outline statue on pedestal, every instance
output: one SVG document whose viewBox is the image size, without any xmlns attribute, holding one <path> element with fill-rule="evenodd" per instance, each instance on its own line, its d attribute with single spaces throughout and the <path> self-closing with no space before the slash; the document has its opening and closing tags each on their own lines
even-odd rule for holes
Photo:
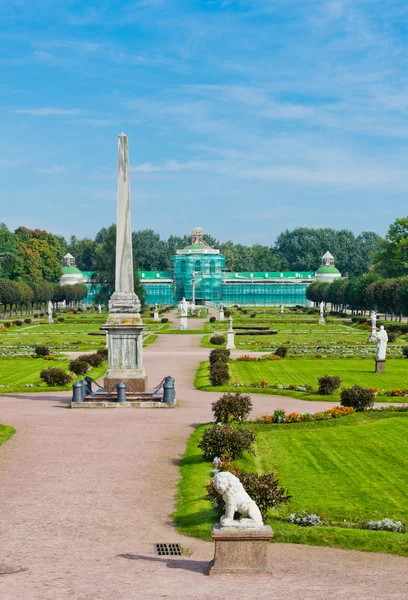
<svg viewBox="0 0 408 600">
<path fill-rule="evenodd" d="M 370 315 L 371 323 L 371 329 L 372 329 L 369 341 L 376 341 L 377 337 L 376 336 L 376 326 L 377 316 L 375 311 L 371 311 Z"/>
<path fill-rule="evenodd" d="M 280 306 L 280 314 L 284 314 L 284 306 L 282 303 Z"/>
<path fill-rule="evenodd" d="M 321 324 L 325 324 L 324 312 L 324 308 L 325 306 L 323 300 L 319 305 L 320 310 L 320 314 L 318 323 Z"/>
<path fill-rule="evenodd" d="M 101 304 L 98 304 L 98 313 L 101 314 L 102 312 L 102 308 Z"/>
<path fill-rule="evenodd" d="M 234 339 L 235 335 L 233 328 L 233 320 L 231 314 L 228 319 L 229 323 L 229 328 L 227 332 L 227 342 L 226 349 L 234 349 L 236 348 Z"/>
<path fill-rule="evenodd" d="M 188 312 L 188 305 L 186 300 L 183 296 L 183 298 L 179 305 L 180 315 L 180 325 L 179 329 L 182 330 L 187 330 L 188 328 L 188 322 L 187 318 Z"/>
<path fill-rule="evenodd" d="M 222 497 L 225 503 L 225 514 L 221 517 L 220 522 L 221 527 L 256 528 L 263 527 L 263 521 L 261 513 L 255 501 L 248 495 L 239 479 L 229 472 L 222 472 L 215 475 L 213 481 L 214 488 Z M 234 515 L 237 512 L 247 517 L 238 520 L 234 520 Z"/>
<path fill-rule="evenodd" d="M 53 316 L 53 305 L 51 301 L 49 301 L 48 304 L 48 322 L 49 324 L 53 324 L 54 323 Z"/>
<path fill-rule="evenodd" d="M 375 332 L 375 339 L 377 340 L 377 344 L 376 361 L 386 361 L 386 351 L 388 340 L 388 336 L 385 330 L 383 325 L 381 325 L 379 333 Z"/>
</svg>

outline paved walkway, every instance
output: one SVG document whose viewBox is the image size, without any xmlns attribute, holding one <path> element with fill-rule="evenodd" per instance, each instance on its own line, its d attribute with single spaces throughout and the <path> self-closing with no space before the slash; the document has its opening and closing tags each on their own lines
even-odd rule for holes
<svg viewBox="0 0 408 600">
<path fill-rule="evenodd" d="M 211 420 L 210 404 L 217 395 L 195 391 L 192 383 L 197 364 L 208 356 L 208 350 L 199 347 L 201 335 L 164 335 L 145 350 L 145 364 L 151 386 L 170 373 L 176 378 L 179 406 L 173 410 L 100 410 L 76 411 L 67 409 L 67 393 L 0 397 L 0 421 L 16 426 L 17 434 L 0 449 L 0 563 L 22 566 L 26 571 L 0 578 L 0 597 L 5 600 L 125 600 L 158 598 L 187 599 L 267 598 L 283 600 L 296 597 L 304 599 L 403 599 L 408 588 L 408 559 L 400 557 L 293 545 L 271 544 L 268 553 L 273 575 L 258 577 L 207 577 L 205 573 L 214 550 L 211 543 L 184 537 L 176 532 L 169 516 L 174 508 L 174 496 L 179 475 L 177 461 L 195 424 Z M 253 395 L 254 415 L 282 406 L 290 410 L 320 409 L 322 405 L 282 397 Z M 180 542 L 190 550 L 191 556 L 165 559 L 153 555 L 154 542 Z"/>
</svg>

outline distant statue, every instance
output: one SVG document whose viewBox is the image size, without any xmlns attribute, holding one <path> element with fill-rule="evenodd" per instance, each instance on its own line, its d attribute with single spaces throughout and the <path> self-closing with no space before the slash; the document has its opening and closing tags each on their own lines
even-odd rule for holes
<svg viewBox="0 0 408 600">
<path fill-rule="evenodd" d="M 220 522 L 221 527 L 258 528 L 263 527 L 263 521 L 261 513 L 255 501 L 248 495 L 239 479 L 229 472 L 220 472 L 215 475 L 213 479 L 213 484 L 214 488 L 222 497 L 225 503 L 225 514 L 221 517 Z M 238 520 L 234 520 L 234 515 L 237 512 L 247 517 Z"/>
<path fill-rule="evenodd" d="M 325 305 L 323 301 L 319 304 L 320 312 L 319 321 L 319 324 L 325 324 L 324 311 Z"/>
<path fill-rule="evenodd" d="M 102 308 L 101 304 L 98 304 L 98 313 L 101 314 L 102 312 Z"/>
<path fill-rule="evenodd" d="M 48 304 L 48 323 L 50 324 L 54 323 L 53 316 L 53 305 L 51 301 L 49 301 Z"/>
<path fill-rule="evenodd" d="M 377 337 L 376 336 L 376 330 L 377 330 L 376 326 L 377 316 L 375 311 L 371 311 L 370 315 L 371 325 L 371 334 L 369 340 L 370 341 L 376 341 Z"/>
<path fill-rule="evenodd" d="M 376 361 L 386 361 L 386 351 L 388 340 L 388 336 L 385 330 L 383 325 L 381 325 L 379 332 L 375 332 L 375 336 L 377 340 L 377 344 Z"/>
<path fill-rule="evenodd" d="M 282 303 L 280 306 L 280 313 L 283 314 L 284 314 L 284 306 Z"/>
<path fill-rule="evenodd" d="M 182 301 L 181 301 L 179 306 L 180 310 L 180 315 L 183 317 L 187 317 L 188 311 L 188 307 L 186 299 L 183 297 Z"/>
</svg>

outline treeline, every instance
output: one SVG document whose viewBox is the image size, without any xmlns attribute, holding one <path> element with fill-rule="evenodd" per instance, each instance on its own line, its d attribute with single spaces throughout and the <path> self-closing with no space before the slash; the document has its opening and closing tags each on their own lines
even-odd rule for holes
<svg viewBox="0 0 408 600">
<path fill-rule="evenodd" d="M 389 316 L 392 321 L 398 317 L 401 321 L 402 315 L 408 315 L 408 277 L 390 278 L 383 278 L 378 275 L 371 273 L 351 280 L 343 279 L 336 280 L 331 283 L 323 282 L 314 282 L 307 289 L 306 295 L 309 300 L 315 303 L 326 302 L 331 304 L 333 310 L 342 311 L 346 309 L 361 312 L 373 310 L 385 313 L 385 317 Z"/>
<path fill-rule="evenodd" d="M 42 282 L 44 283 L 24 282 L 18 282 L 2 278 L 0 281 L 0 311 L 4 318 L 8 311 L 10 318 L 13 312 L 22 314 L 24 308 L 26 314 L 30 313 L 37 309 L 46 311 L 48 302 L 59 303 L 65 300 L 68 305 L 76 305 L 87 296 L 87 287 L 83 284 L 78 284 L 62 286 L 56 283 Z"/>
</svg>

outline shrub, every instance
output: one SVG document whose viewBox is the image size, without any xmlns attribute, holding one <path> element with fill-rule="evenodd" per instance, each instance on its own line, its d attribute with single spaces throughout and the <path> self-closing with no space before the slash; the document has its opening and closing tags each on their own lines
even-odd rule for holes
<svg viewBox="0 0 408 600">
<path fill-rule="evenodd" d="M 169 321 L 170 320 L 166 317 L 162 317 L 161 319 L 161 323 L 168 323 Z"/>
<path fill-rule="evenodd" d="M 24 321 L 24 323 L 29 324 L 33 323 L 32 322 L 32 319 L 30 318 L 25 318 Z"/>
<path fill-rule="evenodd" d="M 279 482 L 275 477 L 274 473 L 264 474 L 240 472 L 237 476 L 240 480 L 245 490 L 258 506 L 265 521 L 268 517 L 268 510 L 271 508 L 276 508 L 283 503 L 287 502 L 292 498 L 287 493 L 285 489 L 279 487 Z"/>
<path fill-rule="evenodd" d="M 56 319 L 58 320 L 56 321 L 61 323 L 65 321 L 65 318 L 63 317 L 59 317 Z"/>
<path fill-rule="evenodd" d="M 10 322 L 6 322 L 2 324 L 4 326 L 2 327 L 9 328 L 11 327 L 11 323 Z"/>
<path fill-rule="evenodd" d="M 255 440 L 255 433 L 244 427 L 234 427 L 229 424 L 224 424 L 220 425 L 215 425 L 210 428 L 205 430 L 197 446 L 202 450 L 204 458 L 210 460 L 217 456 L 227 456 L 234 460 L 241 457 L 245 451 L 251 452 L 253 444 Z"/>
<path fill-rule="evenodd" d="M 223 345 L 226 341 L 226 339 L 224 335 L 213 335 L 210 339 L 210 343 L 211 343 L 215 345 Z"/>
<path fill-rule="evenodd" d="M 340 395 L 341 399 L 341 406 L 346 406 L 353 407 L 355 411 L 363 411 L 373 406 L 373 401 L 375 396 L 373 391 L 368 388 L 363 388 L 357 385 L 355 385 L 350 388 L 346 388 L 342 390 Z"/>
<path fill-rule="evenodd" d="M 217 348 L 218 349 L 211 350 L 210 354 L 209 355 L 209 359 L 210 365 L 211 365 L 217 362 L 228 362 L 228 361 L 230 357 L 230 350 Z"/>
<path fill-rule="evenodd" d="M 229 310 L 225 309 L 224 310 L 224 317 L 227 318 L 231 315 L 231 312 Z"/>
<path fill-rule="evenodd" d="M 318 379 L 319 386 L 318 393 L 324 395 L 329 395 L 334 393 L 341 385 L 341 381 L 340 377 L 336 376 L 331 376 L 327 375 Z"/>
<path fill-rule="evenodd" d="M 403 347 L 402 352 L 405 358 L 408 358 L 408 345 L 407 345 Z M 6 325 L 5 323 L 4 325 Z"/>
<path fill-rule="evenodd" d="M 45 317 L 45 313 L 41 312 L 39 316 L 41 317 L 39 318 L 44 318 Z"/>
<path fill-rule="evenodd" d="M 70 375 L 60 368 L 48 368 L 40 372 L 40 376 L 41 380 L 45 382 L 49 386 L 63 386 L 68 384 L 71 380 Z"/>
<path fill-rule="evenodd" d="M 293 513 L 289 516 L 288 521 L 293 524 L 299 525 L 304 527 L 309 526 L 321 526 L 322 524 L 320 516 L 314 513 L 312 513 L 305 511 L 300 512 L 302 513 Z"/>
<path fill-rule="evenodd" d="M 38 346 L 36 347 L 35 348 L 35 354 L 38 356 L 45 356 L 49 355 L 50 352 L 48 347 L 44 346 Z"/>
<path fill-rule="evenodd" d="M 94 354 L 85 354 L 78 356 L 76 360 L 78 360 L 82 362 L 86 362 L 89 365 L 93 367 L 99 366 L 106 360 L 102 355 L 97 353 L 92 353 Z M 70 369 L 73 370 L 75 369 Z"/>
<path fill-rule="evenodd" d="M 280 346 L 276 349 L 275 354 L 276 355 L 282 357 L 280 358 L 284 358 L 286 357 L 288 352 L 288 348 L 284 346 Z"/>
<path fill-rule="evenodd" d="M 97 350 L 96 353 L 97 354 L 103 357 L 104 361 L 108 359 L 108 349 L 106 348 L 101 348 Z"/>
<path fill-rule="evenodd" d="M 251 397 L 247 395 L 243 395 L 239 392 L 233 393 L 225 393 L 216 401 L 212 403 L 212 409 L 215 422 L 228 423 L 233 420 L 240 421 L 245 421 L 249 414 L 252 408 L 252 404 Z"/>
<path fill-rule="evenodd" d="M 86 362 L 78 359 L 77 359 L 70 361 L 69 366 L 70 371 L 72 371 L 76 374 L 78 375 L 82 375 L 87 373 L 90 365 Z"/>
<path fill-rule="evenodd" d="M 367 529 L 388 531 L 400 533 L 404 533 L 405 529 L 404 524 L 400 521 L 394 522 L 392 519 L 386 518 L 378 521 L 371 521 L 367 522 L 366 527 Z"/>
<path fill-rule="evenodd" d="M 398 336 L 398 334 L 394 332 L 390 332 L 389 334 L 388 332 L 388 341 L 391 343 L 395 342 L 397 340 Z"/>
<path fill-rule="evenodd" d="M 210 366 L 210 371 L 209 378 L 212 385 L 217 386 L 226 385 L 230 378 L 228 363 L 222 362 L 217 362 Z"/>
<path fill-rule="evenodd" d="M 14 320 L 12 323 L 14 324 L 12 325 L 21 326 L 23 325 L 23 321 L 19 320 Z"/>
<path fill-rule="evenodd" d="M 256 312 L 254 312 L 250 314 L 250 318 L 255 318 L 256 316 Z"/>
<path fill-rule="evenodd" d="M 209 320 L 210 323 L 214 323 L 216 321 L 216 317 L 215 316 L 211 316 L 209 319 Z"/>
</svg>

